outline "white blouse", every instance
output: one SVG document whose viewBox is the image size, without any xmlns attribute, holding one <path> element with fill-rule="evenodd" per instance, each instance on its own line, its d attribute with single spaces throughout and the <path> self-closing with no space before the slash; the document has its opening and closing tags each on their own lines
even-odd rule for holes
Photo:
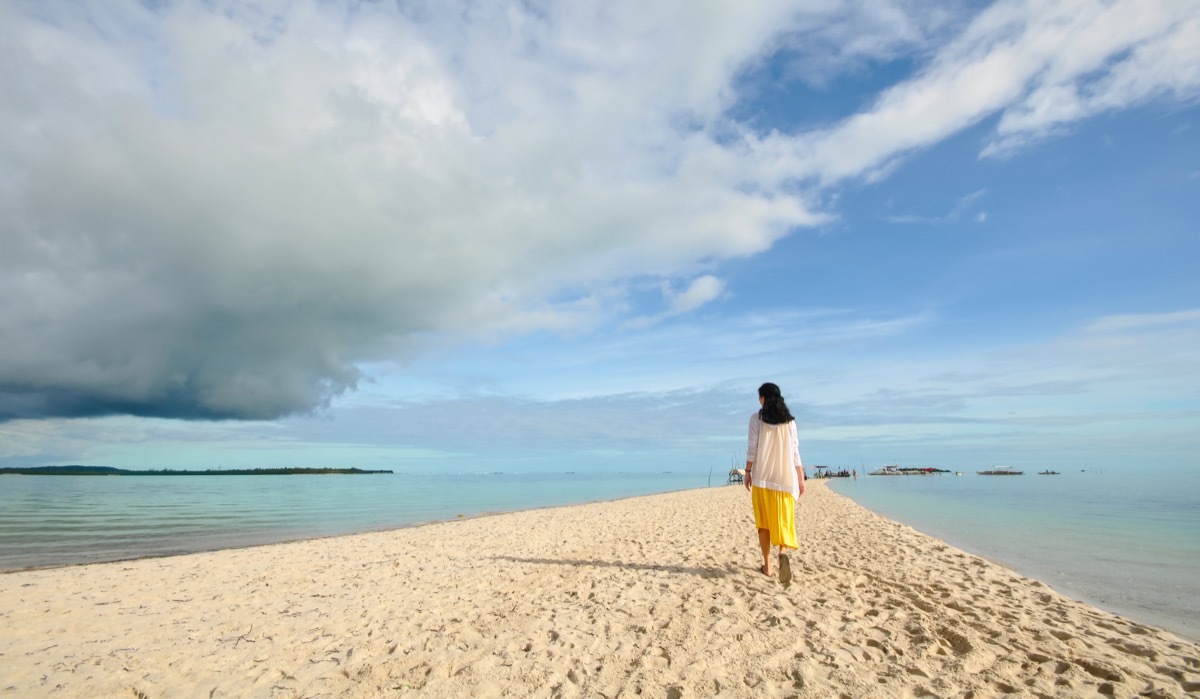
<svg viewBox="0 0 1200 699">
<path fill-rule="evenodd" d="M 757 411 L 750 418 L 746 461 L 754 466 L 752 470 L 752 486 L 791 493 L 795 498 L 799 498 L 799 484 L 796 469 L 803 467 L 798 448 L 798 438 L 795 420 L 779 425 L 764 424 Z"/>
</svg>

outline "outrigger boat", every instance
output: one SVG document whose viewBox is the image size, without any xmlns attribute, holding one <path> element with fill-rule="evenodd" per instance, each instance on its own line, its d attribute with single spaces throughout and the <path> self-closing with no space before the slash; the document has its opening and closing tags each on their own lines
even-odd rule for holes
<svg viewBox="0 0 1200 699">
<path fill-rule="evenodd" d="M 933 467 L 902 467 L 898 465 L 888 465 L 870 472 L 868 475 L 895 476 L 922 475 L 934 475 L 944 473 L 951 473 L 946 469 L 941 469 Z"/>
</svg>

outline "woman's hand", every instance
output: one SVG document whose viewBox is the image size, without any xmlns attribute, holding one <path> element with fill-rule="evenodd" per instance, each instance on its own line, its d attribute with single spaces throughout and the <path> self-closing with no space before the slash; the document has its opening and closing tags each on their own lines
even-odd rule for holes
<svg viewBox="0 0 1200 699">
<path fill-rule="evenodd" d="M 798 492 L 801 497 L 805 493 L 806 480 L 802 468 L 798 468 L 796 469 L 798 481 Z"/>
</svg>

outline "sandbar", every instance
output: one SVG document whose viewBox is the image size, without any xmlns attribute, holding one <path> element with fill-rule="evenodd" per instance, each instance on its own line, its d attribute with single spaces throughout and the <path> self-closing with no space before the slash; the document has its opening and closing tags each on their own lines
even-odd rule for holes
<svg viewBox="0 0 1200 699">
<path fill-rule="evenodd" d="M 0 574 L 0 697 L 402 697 L 406 696 L 665 697 L 1183 697 L 1200 695 L 1200 644 L 1062 596 L 1044 584 L 875 514 L 814 481 L 796 511 L 800 545 L 790 587 L 761 574 L 748 494 L 741 486 L 716 487 L 589 504 L 478 517 L 383 532 L 161 558 Z"/>
</svg>

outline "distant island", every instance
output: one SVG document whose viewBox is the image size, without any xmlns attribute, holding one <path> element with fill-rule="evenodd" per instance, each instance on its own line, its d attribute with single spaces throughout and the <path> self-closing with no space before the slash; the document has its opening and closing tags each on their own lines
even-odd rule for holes
<svg viewBox="0 0 1200 699">
<path fill-rule="evenodd" d="M 216 476 L 239 475 L 317 475 L 340 474 L 393 474 L 392 470 L 367 470 L 355 468 L 271 468 L 237 469 L 181 470 L 168 469 L 146 470 L 134 470 L 95 466 L 70 465 L 66 466 L 49 466 L 22 468 L 0 468 L 0 475 L 51 475 L 126 476 L 198 476 L 211 475 Z"/>
</svg>

